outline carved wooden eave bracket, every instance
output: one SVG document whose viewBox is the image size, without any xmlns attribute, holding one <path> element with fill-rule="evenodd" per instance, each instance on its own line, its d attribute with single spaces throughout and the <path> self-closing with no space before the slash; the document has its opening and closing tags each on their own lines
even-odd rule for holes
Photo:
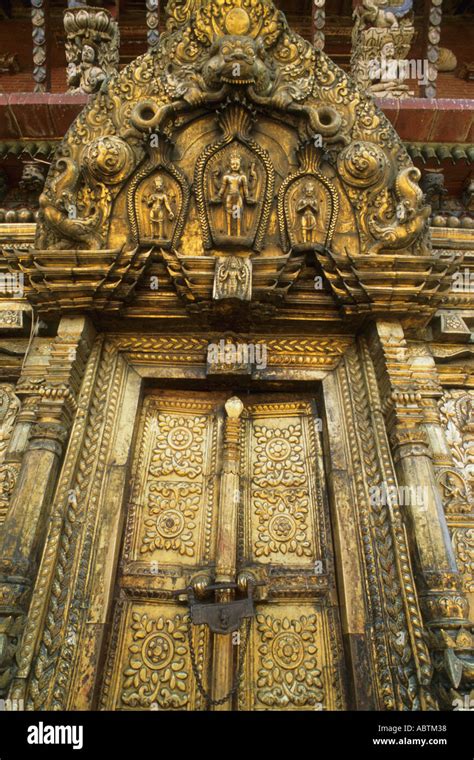
<svg viewBox="0 0 474 760">
<path fill-rule="evenodd" d="M 381 253 L 375 258 L 371 256 L 335 255 L 330 249 L 323 252 L 316 252 L 317 259 L 340 305 L 344 315 L 349 316 L 395 317 L 408 326 L 426 325 L 445 298 L 452 285 L 452 275 L 459 268 L 464 256 L 464 251 L 434 251 L 424 255 L 415 256 L 401 253 Z"/>
<path fill-rule="evenodd" d="M 25 277 L 25 296 L 34 308 L 44 316 L 95 311 L 116 313 L 131 296 L 148 262 L 151 251 L 134 249 L 126 251 L 114 250 L 39 250 L 32 248 L 25 249 L 13 246 L 4 250 L 4 255 L 11 269 L 22 273 Z"/>
<path fill-rule="evenodd" d="M 417 183 L 420 176 L 386 117 L 324 53 L 291 31 L 282 13 L 268 0 L 198 0 L 190 4 L 170 0 L 167 27 L 155 49 L 113 76 L 82 111 L 59 147 L 42 195 L 35 247 L 7 252 L 8 265 L 24 273 L 28 282 L 26 295 L 39 313 L 86 311 L 118 313 L 135 301 L 154 266 L 162 266 L 188 314 L 199 311 L 216 316 L 233 311 L 272 315 L 289 300 L 294 284 L 320 272 L 343 317 L 391 315 L 424 324 L 435 311 L 451 270 L 460 260 L 432 254 L 428 225 L 430 210 Z"/>
</svg>

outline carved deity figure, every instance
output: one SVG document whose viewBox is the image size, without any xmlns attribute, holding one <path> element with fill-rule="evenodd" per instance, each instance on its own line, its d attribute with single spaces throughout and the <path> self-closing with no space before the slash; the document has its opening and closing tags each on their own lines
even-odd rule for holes
<svg viewBox="0 0 474 760">
<path fill-rule="evenodd" d="M 223 259 L 218 260 L 215 273 L 214 290 L 213 296 L 216 300 L 228 298 L 237 298 L 241 300 L 250 300 L 251 296 L 251 266 L 250 261 L 234 256 L 230 256 Z"/>
<path fill-rule="evenodd" d="M 388 0 L 363 0 L 355 9 L 353 15 L 355 21 L 352 36 L 351 66 L 353 75 L 360 87 L 378 97 L 405 97 L 411 94 L 408 87 L 403 81 L 408 78 L 417 79 L 423 84 L 426 76 L 426 61 L 406 60 L 414 34 L 413 11 L 413 0 L 406 0 L 398 6 L 388 6 Z"/>
<path fill-rule="evenodd" d="M 68 2 L 68 7 L 64 14 L 64 26 L 66 34 L 65 50 L 67 65 L 67 81 L 69 90 L 75 92 L 93 93 L 98 91 L 105 80 L 117 71 L 119 62 L 119 52 L 120 36 L 117 22 L 106 9 L 91 7 L 81 3 L 76 3 L 74 7 Z"/>
<path fill-rule="evenodd" d="M 166 239 L 166 216 L 169 221 L 173 221 L 174 217 L 174 213 L 171 207 L 169 198 L 164 186 L 162 178 L 158 177 L 153 184 L 153 191 L 147 195 L 143 197 L 142 202 L 146 204 L 150 209 L 150 220 L 153 236 L 161 240 Z"/>
<path fill-rule="evenodd" d="M 310 243 L 314 242 L 317 222 L 317 216 L 319 212 L 319 207 L 318 202 L 315 196 L 315 186 L 313 182 L 308 182 L 304 184 L 302 192 L 300 196 L 296 201 L 295 206 L 296 211 L 299 217 L 301 232 L 301 238 L 303 243 Z"/>
<path fill-rule="evenodd" d="M 443 489 L 447 512 L 454 512 L 458 510 L 462 512 L 469 511 L 469 506 L 466 510 L 466 493 L 464 488 L 460 484 L 457 477 L 452 472 L 447 472 L 444 481 L 440 482 Z"/>
<path fill-rule="evenodd" d="M 67 65 L 68 85 L 77 85 L 73 91 L 79 91 L 89 94 L 97 91 L 102 83 L 106 78 L 106 74 L 102 68 L 96 64 L 96 52 L 91 45 L 84 44 L 81 53 L 81 62 L 77 65 L 72 62 Z"/>
<path fill-rule="evenodd" d="M 226 218 L 226 229 L 228 237 L 241 237 L 243 229 L 243 216 L 245 205 L 253 205 L 256 201 L 250 196 L 249 187 L 249 181 L 246 175 L 242 170 L 241 165 L 241 158 L 237 153 L 233 153 L 230 158 L 230 167 L 228 172 L 222 177 L 222 183 L 215 202 L 219 203 L 223 202 Z M 255 171 L 252 166 L 248 175 L 252 175 Z"/>
</svg>

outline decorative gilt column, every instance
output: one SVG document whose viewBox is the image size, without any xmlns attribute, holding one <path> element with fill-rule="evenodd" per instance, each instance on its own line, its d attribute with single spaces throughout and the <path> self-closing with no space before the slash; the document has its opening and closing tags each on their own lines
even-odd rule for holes
<svg viewBox="0 0 474 760">
<path fill-rule="evenodd" d="M 237 397 L 231 397 L 225 404 L 226 417 L 225 421 L 223 461 L 220 488 L 217 534 L 216 567 L 215 583 L 233 583 L 236 579 L 238 512 L 240 495 L 239 480 L 239 455 L 240 419 L 243 409 L 243 402 Z M 235 675 L 234 668 L 234 657 L 235 647 L 232 635 L 214 634 L 214 646 L 213 699 L 217 700 L 222 699 L 231 691 Z M 230 602 L 233 598 L 233 590 L 227 589 L 216 592 L 216 601 L 221 602 Z M 231 698 L 216 707 L 217 710 L 231 710 Z"/>
<path fill-rule="evenodd" d="M 468 602 L 462 588 L 462 579 L 457 567 L 439 489 L 433 460 L 443 461 L 447 454 L 443 441 L 443 433 L 436 410 L 436 402 L 440 390 L 435 378 L 436 369 L 434 364 L 412 362 L 401 323 L 394 321 L 379 321 L 371 328 L 368 345 L 376 368 L 383 405 L 383 411 L 391 444 L 399 485 L 398 500 L 406 516 L 412 545 L 420 603 L 427 628 L 430 633 L 430 641 L 438 677 L 438 695 L 444 707 L 450 707 L 463 689 L 469 691 L 473 675 L 470 663 L 472 644 Z M 462 647 L 456 646 L 459 634 L 462 641 Z M 471 640 L 466 652 L 466 637 Z"/>
<path fill-rule="evenodd" d="M 11 499 L 0 539 L 0 690 L 6 691 L 14 671 L 14 656 L 28 607 L 30 594 L 48 522 L 48 513 L 65 445 L 76 408 L 76 397 L 95 333 L 88 319 L 83 317 L 62 318 L 59 327 L 57 337 L 53 340 L 48 364 L 34 365 L 26 363 L 25 370 L 17 385 L 17 392 L 20 397 L 26 397 L 13 434 L 10 449 L 21 456 L 21 467 Z"/>
</svg>

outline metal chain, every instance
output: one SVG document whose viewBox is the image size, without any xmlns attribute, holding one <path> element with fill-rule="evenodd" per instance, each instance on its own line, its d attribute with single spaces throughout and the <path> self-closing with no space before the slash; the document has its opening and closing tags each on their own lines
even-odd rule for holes
<svg viewBox="0 0 474 760">
<path fill-rule="evenodd" d="M 240 650 L 237 671 L 234 678 L 232 687 L 225 696 L 217 700 L 212 698 L 204 687 L 197 663 L 195 650 L 192 640 L 192 627 L 191 618 L 189 615 L 187 626 L 187 633 L 193 673 L 197 684 L 198 690 L 209 706 L 214 706 L 221 705 L 228 701 L 237 691 L 242 675 L 244 661 L 250 636 L 251 618 L 246 621 L 246 631 L 245 640 Z"/>
</svg>

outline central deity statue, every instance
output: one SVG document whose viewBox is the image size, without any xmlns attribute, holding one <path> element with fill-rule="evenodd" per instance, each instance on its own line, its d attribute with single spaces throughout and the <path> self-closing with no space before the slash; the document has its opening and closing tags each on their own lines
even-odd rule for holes
<svg viewBox="0 0 474 760">
<path fill-rule="evenodd" d="M 215 200 L 216 203 L 223 203 L 226 217 L 226 229 L 228 237 L 241 237 L 243 226 L 242 221 L 245 204 L 254 205 L 256 200 L 251 197 L 249 190 L 249 181 L 246 175 L 242 170 L 241 165 L 241 158 L 236 152 L 230 155 L 230 170 L 223 177 L 220 189 Z M 251 181 L 253 181 L 254 168 L 252 166 L 249 173 Z"/>
</svg>

